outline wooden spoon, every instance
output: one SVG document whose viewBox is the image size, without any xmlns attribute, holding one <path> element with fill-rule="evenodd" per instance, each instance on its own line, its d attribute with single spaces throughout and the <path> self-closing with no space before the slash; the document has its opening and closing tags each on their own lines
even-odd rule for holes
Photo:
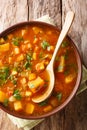
<svg viewBox="0 0 87 130">
<path fill-rule="evenodd" d="M 38 103 L 43 101 L 47 99 L 51 94 L 54 87 L 55 82 L 54 69 L 53 69 L 55 58 L 59 48 L 60 48 L 60 46 L 62 43 L 69 30 L 74 18 L 74 13 L 71 11 L 69 11 L 66 16 L 65 22 L 60 34 L 59 38 L 58 39 L 57 44 L 55 48 L 55 50 L 53 54 L 52 58 L 46 69 L 46 71 L 48 71 L 50 79 L 50 82 L 48 87 L 45 93 L 42 93 L 44 94 L 36 97 L 33 97 L 32 100 L 33 102 Z"/>
</svg>

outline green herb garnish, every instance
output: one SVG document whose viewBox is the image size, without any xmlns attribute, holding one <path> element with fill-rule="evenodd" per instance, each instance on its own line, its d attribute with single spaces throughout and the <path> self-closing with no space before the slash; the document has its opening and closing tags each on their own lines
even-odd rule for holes
<svg viewBox="0 0 87 130">
<path fill-rule="evenodd" d="M 39 106 L 46 106 L 48 104 L 48 100 L 46 100 L 40 103 L 39 102 Z"/>
<path fill-rule="evenodd" d="M 24 40 L 23 39 L 22 37 L 14 37 L 13 39 L 12 37 L 12 42 L 15 46 L 19 46 L 19 43 Z"/>
<path fill-rule="evenodd" d="M 8 67 L 4 67 L 0 69 L 0 85 L 2 85 L 6 82 L 9 75 L 9 68 Z"/>
<path fill-rule="evenodd" d="M 57 93 L 56 97 L 57 97 L 59 101 L 60 101 L 62 97 L 62 93 Z"/>
<path fill-rule="evenodd" d="M 15 91 L 14 89 L 13 95 L 17 100 L 21 100 L 21 98 L 22 98 L 18 89 L 16 89 Z"/>
<path fill-rule="evenodd" d="M 9 78 L 14 85 L 18 84 L 17 83 L 17 79 L 14 75 L 10 75 Z"/>
<path fill-rule="evenodd" d="M 9 103 L 8 99 L 5 99 L 3 103 L 4 106 L 8 106 L 8 101 Z"/>
<path fill-rule="evenodd" d="M 31 67 L 32 65 L 30 61 L 26 61 L 24 65 L 25 69 L 31 70 Z"/>
<path fill-rule="evenodd" d="M 32 59 L 32 54 L 27 54 L 26 59 L 27 57 L 27 60 L 31 61 Z"/>
<path fill-rule="evenodd" d="M 41 47 L 44 49 L 48 49 L 46 48 L 50 46 L 50 45 L 47 41 L 43 40 L 41 44 Z"/>
<path fill-rule="evenodd" d="M 69 43 L 65 41 L 64 41 L 61 46 L 64 48 L 64 47 L 68 47 Z"/>
<path fill-rule="evenodd" d="M 44 53 L 42 52 L 39 53 L 39 58 L 42 59 L 44 55 Z"/>
</svg>

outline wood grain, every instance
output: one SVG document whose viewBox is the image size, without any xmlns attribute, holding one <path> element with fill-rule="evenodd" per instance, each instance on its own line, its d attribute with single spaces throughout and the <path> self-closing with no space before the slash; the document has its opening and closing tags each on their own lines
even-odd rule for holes
<svg viewBox="0 0 87 130">
<path fill-rule="evenodd" d="M 17 126 L 15 126 L 7 116 L 5 112 L 1 110 L 0 111 L 0 130 L 20 130 L 22 129 L 18 129 Z"/>
<path fill-rule="evenodd" d="M 87 68 L 87 52 L 86 54 L 87 50 L 87 0 L 84 1 L 80 0 L 72 0 L 74 1 L 70 0 L 62 0 L 62 21 L 64 22 L 65 15 L 67 11 L 71 10 L 75 12 L 75 18 L 71 29 L 70 34 L 71 37 L 77 46 L 79 50 L 79 51 L 81 54 L 83 61 Z"/>
<path fill-rule="evenodd" d="M 29 20 L 36 19 L 44 15 L 49 14 L 49 16 L 55 21 L 55 25 L 56 23 L 58 27 L 61 27 L 61 5 L 60 7 L 61 3 L 60 0 L 29 0 L 28 5 L 29 3 Z"/>
<path fill-rule="evenodd" d="M 24 0 L 0 0 L 0 32 L 7 28 L 8 27 L 19 22 L 23 21 L 27 21 L 28 19 L 28 11 L 27 0 L 22 1 Z"/>
<path fill-rule="evenodd" d="M 73 10 L 75 13 L 75 19 L 71 29 L 69 33 L 70 36 L 73 40 L 77 46 L 82 56 L 84 62 L 87 67 L 87 47 L 86 43 L 87 31 L 87 0 L 84 1 L 80 0 L 23 0 L 0 0 L 0 31 L 2 31 L 8 27 L 16 23 L 29 20 L 35 19 L 40 17 L 46 14 L 49 14 L 50 17 L 53 18 L 58 27 L 62 28 L 61 27 L 64 22 L 65 16 L 68 10 Z M 31 130 L 87 130 L 87 100 L 86 102 L 87 96 L 87 91 L 85 91 L 85 92 L 78 96 L 79 97 L 74 97 L 74 99 L 68 104 L 66 108 L 52 116 L 45 119 L 44 121 L 34 128 Z M 6 113 L 1 110 L 0 111 L 0 130 L 20 130 L 7 118 Z"/>
</svg>

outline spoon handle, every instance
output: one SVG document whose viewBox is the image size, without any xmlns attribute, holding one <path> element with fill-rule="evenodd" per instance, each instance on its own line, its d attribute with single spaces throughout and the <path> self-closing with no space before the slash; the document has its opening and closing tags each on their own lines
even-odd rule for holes
<svg viewBox="0 0 87 130">
<path fill-rule="evenodd" d="M 64 26 L 63 24 L 63 28 L 61 32 L 56 45 L 55 50 L 52 57 L 50 65 L 51 63 L 53 66 L 54 60 L 55 58 L 58 50 L 60 46 L 68 32 L 73 21 L 74 17 L 74 12 L 70 11 L 69 11 L 66 16 Z"/>
</svg>

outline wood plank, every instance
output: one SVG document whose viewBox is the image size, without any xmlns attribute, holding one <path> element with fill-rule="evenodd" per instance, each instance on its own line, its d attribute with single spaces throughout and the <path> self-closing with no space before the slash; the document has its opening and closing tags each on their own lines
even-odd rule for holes
<svg viewBox="0 0 87 130">
<path fill-rule="evenodd" d="M 44 15 L 49 14 L 50 17 L 54 20 L 58 27 L 61 27 L 61 5 L 60 7 L 61 3 L 60 0 L 30 0 L 28 1 L 29 7 L 29 20 L 36 19 Z"/>
<path fill-rule="evenodd" d="M 86 66 L 87 66 L 87 44 L 86 46 L 87 42 L 86 38 L 87 36 L 87 12 L 86 14 L 87 6 L 87 0 L 84 1 L 84 2 L 81 0 L 76 0 L 78 1 L 74 0 L 73 1 L 71 0 L 62 0 L 62 23 L 64 23 L 65 16 L 67 12 L 67 11 L 72 10 L 75 12 L 75 18 L 72 26 L 69 33 L 70 36 L 75 43 L 78 48 L 82 58 L 83 58 L 83 60 Z M 78 96 L 74 98 L 70 104 L 68 105 L 67 106 L 65 110 L 65 115 L 64 130 L 87 130 L 87 101 L 86 103 L 87 95 L 87 91 L 85 91 L 85 92 Z"/>
<path fill-rule="evenodd" d="M 24 0 L 2 0 L 4 1 L 0 0 L 0 32 L 7 28 L 8 27 L 16 23 L 23 21 L 27 21 L 28 19 L 28 11 L 27 0 L 22 1 Z"/>
<path fill-rule="evenodd" d="M 8 27 L 19 22 L 23 21 L 27 21 L 28 19 L 28 11 L 27 0 L 22 1 L 24 0 L 0 0 L 0 32 L 1 32 Z M 19 130 L 8 118 L 6 115 L 6 113 L 4 111 L 0 110 L 0 130 L 8 130 L 6 129 L 11 130 Z"/>
<path fill-rule="evenodd" d="M 5 112 L 1 110 L 0 111 L 0 130 L 20 130 L 22 129 L 18 129 L 17 126 L 15 126 L 7 116 Z"/>
<path fill-rule="evenodd" d="M 87 0 L 84 1 L 84 2 L 81 0 L 72 0 L 74 1 L 70 0 L 62 0 L 62 19 L 64 23 L 64 21 L 65 15 L 67 11 L 71 10 L 75 12 L 75 18 L 71 29 L 69 34 L 70 34 L 71 37 L 79 49 L 79 53 L 80 52 L 83 59 L 84 63 L 86 66 L 87 68 Z"/>
<path fill-rule="evenodd" d="M 62 130 L 87 130 L 87 100 L 86 102 L 87 96 L 87 89 L 86 91 L 79 95 L 74 98 L 67 106 L 65 110 L 65 117 L 64 124 L 63 128 L 65 128 Z"/>
</svg>

